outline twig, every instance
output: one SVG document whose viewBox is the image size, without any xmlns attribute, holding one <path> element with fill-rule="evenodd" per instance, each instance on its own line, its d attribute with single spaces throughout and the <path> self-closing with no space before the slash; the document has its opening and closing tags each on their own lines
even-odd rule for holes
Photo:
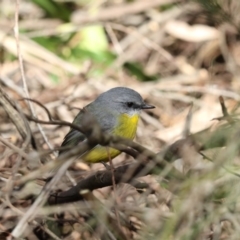
<svg viewBox="0 0 240 240">
<path fill-rule="evenodd" d="M 35 217 L 37 213 L 36 209 L 37 209 L 43 206 L 45 203 L 51 190 L 56 183 L 58 182 L 75 159 L 74 156 L 73 158 L 67 161 L 62 165 L 57 173 L 51 180 L 44 188 L 44 190 L 43 190 L 35 201 L 28 210 L 23 216 L 15 227 L 13 231 L 12 232 L 12 236 L 16 238 L 17 238 L 21 237 L 23 233 L 26 229 L 28 224 L 28 222 L 32 221 Z"/>
<path fill-rule="evenodd" d="M 221 167 L 226 170 L 228 172 L 232 174 L 237 177 L 240 177 L 240 174 L 231 170 L 224 166 Z M 213 162 L 213 160 L 207 156 L 202 152 L 199 152 L 199 154 L 203 156 L 203 158 L 207 159 L 208 161 Z"/>
<path fill-rule="evenodd" d="M 105 27 L 108 34 L 111 39 L 112 42 L 116 53 L 119 55 L 123 53 L 123 51 L 120 44 L 119 43 L 119 42 L 110 24 L 107 23 Z"/>
<path fill-rule="evenodd" d="M 116 184 L 114 172 L 115 171 L 114 166 L 112 162 L 112 159 L 110 154 L 109 147 L 106 147 L 106 150 L 107 152 L 110 165 L 110 170 L 112 174 L 112 182 L 113 190 L 114 198 L 114 202 L 118 203 L 117 199 L 116 190 Z M 116 206 L 113 208 L 115 209 L 115 213 L 117 222 L 119 229 L 121 229 L 121 226 L 119 216 L 118 210 Z"/>
<path fill-rule="evenodd" d="M 98 21 L 104 21 L 112 19 L 115 19 L 126 15 L 139 13 L 140 12 L 145 11 L 148 9 L 159 6 L 172 3 L 181 2 L 181 0 L 153 0 L 149 1 L 142 0 L 127 4 L 118 4 L 118 6 L 111 6 L 103 9 L 97 10 L 99 11 L 91 15 L 88 11 L 76 11 L 72 16 L 72 20 L 75 24 L 79 25 L 80 24 L 93 22 Z"/>
<path fill-rule="evenodd" d="M 23 84 L 23 89 L 25 93 L 27 99 L 29 99 L 30 98 L 28 89 L 26 81 L 24 69 L 23 65 L 23 61 L 22 57 L 21 52 L 19 41 L 19 28 L 18 24 L 19 18 L 19 0 L 14 0 L 16 1 L 15 18 L 15 24 L 14 29 L 16 41 L 17 51 L 17 53 L 19 64 L 21 75 L 22 80 Z M 50 149 L 54 149 L 53 148 L 42 128 L 40 124 L 37 124 L 39 130 L 44 140 Z M 35 110 L 34 110 L 33 106 L 30 101 L 27 101 L 28 104 L 30 109 L 33 116 L 36 116 Z M 56 155 L 54 156 L 58 156 L 56 152 L 52 152 Z"/>
<path fill-rule="evenodd" d="M 192 117 L 192 113 L 193 103 L 191 103 L 188 114 L 187 115 L 183 131 L 183 138 L 185 138 L 189 136 L 190 135 L 191 123 Z"/>
<path fill-rule="evenodd" d="M 224 100 L 222 96 L 219 96 L 219 101 L 222 109 L 223 115 L 224 116 L 226 117 L 229 116 L 227 109 L 225 105 L 225 104 Z"/>
<path fill-rule="evenodd" d="M 48 107 L 46 107 L 41 103 L 38 101 L 34 99 L 28 98 L 22 98 L 24 99 L 19 99 L 20 101 L 23 100 L 27 100 L 35 103 L 41 107 L 45 110 L 49 120 L 50 120 L 51 122 L 52 118 L 50 111 L 46 108 Z"/>
<path fill-rule="evenodd" d="M 16 41 L 17 52 L 19 64 L 21 75 L 22 80 L 23 84 L 23 88 L 24 92 L 28 99 L 29 97 L 30 99 L 28 89 L 25 76 L 23 64 L 23 61 L 20 48 L 19 39 L 19 28 L 18 24 L 19 20 L 19 0 L 14 0 L 16 1 L 15 18 L 15 23 L 14 30 Z M 35 114 L 35 113 L 32 105 L 28 100 L 27 102 L 31 111 L 34 116 Z"/>
<path fill-rule="evenodd" d="M 58 195 L 53 195 L 49 197 L 48 202 L 51 204 L 58 204 L 77 201 L 83 199 L 81 192 L 86 189 L 90 191 L 95 189 L 104 187 L 112 185 L 113 180 L 112 179 L 113 175 L 111 169 L 106 169 L 108 170 L 98 172 L 92 175 L 87 178 L 82 180 L 75 186 L 68 190 L 64 192 L 58 193 Z M 123 182 L 127 183 L 132 181 L 135 178 L 151 173 L 156 172 L 157 167 L 157 163 L 154 163 L 154 160 L 161 158 L 162 154 L 155 155 L 151 156 L 151 153 L 146 150 L 145 148 L 137 147 L 139 151 L 138 156 L 142 157 L 142 160 L 138 159 L 138 162 L 122 166 L 115 169 L 114 174 L 115 183 Z M 116 148 L 114 144 L 110 147 Z M 179 172 L 178 177 L 182 176 Z M 149 162 L 151 158 L 153 161 Z M 149 155 L 145 155 L 146 152 Z M 163 169 L 160 167 L 161 171 Z"/>
<path fill-rule="evenodd" d="M 240 100 L 240 96 L 239 94 L 232 91 L 216 88 L 209 87 L 191 86 L 176 86 L 178 85 L 173 86 L 169 84 L 169 80 L 168 83 L 162 81 L 154 87 L 158 90 L 170 91 L 174 91 L 191 92 L 195 92 L 206 93 L 218 96 L 223 96 L 228 97 L 234 99 L 238 101 Z"/>
<path fill-rule="evenodd" d="M 27 135 L 27 134 L 24 121 L 17 110 L 16 107 L 12 101 L 6 93 L 4 93 L 0 85 L 0 102 L 4 109 L 7 113 L 9 117 L 12 121 L 13 123 L 16 127 L 22 138 L 25 139 Z"/>
<path fill-rule="evenodd" d="M 233 124 L 234 122 L 234 120 L 228 112 L 223 98 L 221 95 L 219 98 L 219 100 L 221 107 L 223 115 L 222 117 L 214 118 L 212 119 L 215 120 L 221 121 L 224 120 L 228 120 L 226 121 L 230 124 Z"/>
</svg>

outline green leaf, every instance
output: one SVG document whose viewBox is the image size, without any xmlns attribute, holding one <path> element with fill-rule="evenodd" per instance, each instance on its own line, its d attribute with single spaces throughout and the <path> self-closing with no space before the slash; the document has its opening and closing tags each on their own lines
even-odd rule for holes
<svg viewBox="0 0 240 240">
<path fill-rule="evenodd" d="M 60 19 L 64 21 L 70 21 L 70 18 L 71 12 L 64 4 L 57 2 L 56 2 L 52 0 L 32 0 L 32 2 L 39 6 L 47 15 L 51 17 Z"/>
<path fill-rule="evenodd" d="M 60 47 L 64 44 L 62 42 L 61 44 L 61 39 L 58 37 L 53 36 L 51 37 L 37 37 L 33 39 L 35 41 L 42 46 L 55 53 L 59 54 Z"/>
<path fill-rule="evenodd" d="M 95 63 L 93 67 L 90 72 L 90 74 L 99 75 L 103 74 L 106 69 L 114 60 L 116 56 L 108 50 L 109 46 L 108 41 L 103 26 L 99 25 L 89 26 L 85 27 L 80 31 L 73 36 L 73 42 L 77 40 L 79 42 L 75 47 L 71 48 L 71 60 L 76 62 L 83 61 L 87 59 L 92 61 Z"/>
<path fill-rule="evenodd" d="M 144 73 L 143 67 L 140 66 L 140 64 L 131 62 L 127 62 L 124 64 L 124 68 L 130 73 L 128 74 L 131 74 L 138 78 L 139 80 L 144 81 L 150 81 L 157 80 L 158 77 L 156 75 L 151 76 Z"/>
<path fill-rule="evenodd" d="M 96 25 L 92 26 L 89 26 L 84 28 L 80 31 L 81 39 L 80 43 L 79 44 L 79 48 L 80 48 L 87 51 L 94 52 L 107 51 L 108 49 L 108 42 L 104 29 L 101 25 Z"/>
</svg>

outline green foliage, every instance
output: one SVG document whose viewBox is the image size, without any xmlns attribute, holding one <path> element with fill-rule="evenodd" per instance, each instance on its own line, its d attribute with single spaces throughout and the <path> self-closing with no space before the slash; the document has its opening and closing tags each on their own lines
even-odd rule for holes
<svg viewBox="0 0 240 240">
<path fill-rule="evenodd" d="M 231 16 L 226 10 L 221 2 L 222 1 L 216 0 L 193 0 L 197 2 L 208 12 L 211 17 L 216 19 L 221 22 L 227 21 L 225 22 L 230 22 L 232 21 L 232 17 Z"/>
<path fill-rule="evenodd" d="M 72 23 L 66 23 L 70 20 L 70 16 L 72 9 L 66 4 L 65 4 L 51 0 L 31 0 L 45 12 L 47 16 L 65 21 L 64 24 L 59 25 L 57 29 L 60 33 L 56 36 L 43 36 L 34 38 L 35 41 L 47 49 L 66 60 L 79 65 L 89 59 L 92 63 L 91 71 L 87 74 L 102 75 L 106 70 L 106 68 L 110 66 L 116 59 L 116 55 L 110 51 L 108 38 L 103 26 L 99 24 L 84 27 L 74 33 L 75 27 Z M 149 81 L 156 80 L 159 76 L 152 76 L 145 73 L 143 68 L 138 62 L 128 62 L 124 64 L 124 68 L 129 74 L 134 76 L 141 81 Z M 21 29 L 21 32 L 25 32 L 25 29 Z M 55 78 L 54 82 L 56 82 Z"/>
<path fill-rule="evenodd" d="M 39 6 L 49 17 L 56 18 L 60 19 L 64 21 L 69 21 L 70 19 L 70 17 L 71 11 L 67 8 L 62 3 L 51 0 L 32 0 L 32 2 Z"/>
<path fill-rule="evenodd" d="M 2 62 L 13 61 L 17 59 L 17 58 L 16 56 L 12 54 L 7 51 L 2 47 L 0 47 L 0 64 L 4 63 Z"/>
<path fill-rule="evenodd" d="M 157 80 L 158 77 L 156 76 L 152 76 L 145 74 L 142 66 L 139 66 L 141 65 L 137 63 L 127 62 L 124 64 L 124 68 L 132 75 L 134 75 L 138 79 L 142 81 L 150 81 Z"/>
<path fill-rule="evenodd" d="M 102 26 L 100 25 L 92 25 L 94 26 L 90 26 L 83 28 L 80 32 L 81 36 L 81 40 L 79 43 L 79 48 L 90 52 L 99 53 L 103 52 L 108 50 L 108 43 L 106 35 Z"/>
<path fill-rule="evenodd" d="M 90 72 L 99 75 L 97 74 L 102 74 L 106 68 L 107 67 L 114 61 L 116 57 L 113 53 L 108 50 L 109 46 L 109 45 L 103 26 L 99 25 L 96 25 L 92 26 L 88 26 L 82 29 L 80 32 L 76 33 L 77 36 L 79 40 L 79 43 L 71 49 L 71 54 L 70 59 L 71 59 L 75 62 L 83 61 L 88 59 L 94 62 L 94 68 L 92 72 Z"/>
<path fill-rule="evenodd" d="M 59 80 L 58 76 L 57 76 L 53 74 L 52 75 L 51 73 L 50 78 L 52 81 L 53 82 L 57 84 L 58 82 L 59 84 Z"/>
<path fill-rule="evenodd" d="M 63 43 L 59 37 L 51 36 L 53 37 L 39 37 L 32 39 L 42 46 L 49 50 L 53 52 L 61 55 L 61 51 L 59 51 L 63 45 Z"/>
</svg>

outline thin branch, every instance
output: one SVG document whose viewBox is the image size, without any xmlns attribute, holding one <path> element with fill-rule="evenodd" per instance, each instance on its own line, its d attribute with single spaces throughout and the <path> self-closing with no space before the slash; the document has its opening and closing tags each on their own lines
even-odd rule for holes
<svg viewBox="0 0 240 240">
<path fill-rule="evenodd" d="M 192 116 L 192 112 L 193 104 L 191 103 L 188 114 L 187 115 L 183 131 L 183 138 L 185 138 L 190 135 L 191 131 L 190 133 L 191 126 Z"/>
<path fill-rule="evenodd" d="M 16 40 L 17 52 L 18 59 L 19 63 L 20 70 L 23 84 L 23 88 L 27 99 L 31 98 L 30 97 L 26 80 L 25 75 L 23 64 L 23 58 L 22 58 L 20 46 L 19 41 L 19 8 L 20 0 L 14 0 L 16 1 L 15 18 L 15 22 L 14 31 Z M 53 148 L 42 128 L 40 124 L 37 124 L 37 126 L 44 140 L 50 149 L 54 149 Z M 33 116 L 36 116 L 33 106 L 30 101 L 27 101 L 28 104 L 30 109 Z M 57 156 L 57 154 L 58 153 L 54 152 L 55 156 Z"/>
<path fill-rule="evenodd" d="M 98 21 L 104 21 L 112 19 L 114 19 L 127 15 L 131 14 L 135 14 L 146 10 L 151 8 L 156 7 L 163 5 L 179 2 L 181 2 L 181 0 L 153 0 L 149 1 L 141 0 L 139 1 L 138 1 L 126 4 L 119 4 L 116 6 L 112 6 L 108 7 L 98 10 L 95 14 L 91 14 L 90 15 L 88 11 L 77 11 L 73 13 L 72 20 L 73 22 L 78 25 L 80 24 L 93 22 Z"/>
<path fill-rule="evenodd" d="M 51 122 L 52 118 L 50 111 L 46 108 L 48 107 L 46 107 L 40 102 L 34 99 L 28 98 L 22 98 L 24 99 L 19 99 L 20 101 L 23 100 L 27 100 L 35 103 L 44 109 L 47 115 L 49 120 L 50 120 Z"/>
</svg>

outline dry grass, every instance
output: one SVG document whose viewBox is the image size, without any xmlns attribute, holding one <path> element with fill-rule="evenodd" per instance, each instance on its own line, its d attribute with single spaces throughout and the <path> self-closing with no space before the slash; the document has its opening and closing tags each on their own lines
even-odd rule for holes
<svg viewBox="0 0 240 240">
<path fill-rule="evenodd" d="M 15 3 L 5 0 L 0 3 L 0 56 L 1 60 L 0 77 L 1 98 L 0 121 L 0 239 L 21 239 L 115 239 L 215 239 L 239 239 L 240 227 L 238 195 L 239 191 L 239 129 L 238 125 L 240 50 L 238 13 L 240 8 L 238 0 L 228 1 L 218 1 L 220 8 L 213 14 L 208 14 L 212 9 L 202 8 L 200 4 L 190 1 L 136 1 L 127 4 L 127 1 L 105 1 L 101 3 L 93 1 L 79 10 L 73 11 L 69 25 L 60 20 L 43 17 L 42 10 L 31 2 L 21 1 L 19 8 L 15 8 Z M 50 189 L 43 189 L 45 173 L 57 155 L 53 150 L 59 147 L 69 127 L 37 124 L 24 117 L 24 112 L 45 121 L 49 120 L 45 110 L 37 103 L 19 100 L 28 97 L 43 104 L 49 111 L 53 119 L 71 122 L 80 109 L 94 99 L 101 93 L 115 86 L 125 86 L 135 89 L 150 103 L 157 108 L 147 112 L 143 112 L 135 141 L 154 153 L 163 152 L 169 146 L 180 139 L 186 139 L 189 135 L 195 139 L 194 144 L 185 141 L 171 151 L 177 154 L 174 162 L 169 159 L 165 159 L 179 171 L 182 179 L 169 177 L 169 169 L 156 170 L 129 183 L 119 183 L 113 191 L 112 186 L 81 192 L 84 200 L 65 203 L 59 207 L 53 204 L 46 205 Z M 97 23 L 104 27 L 109 40 L 109 48 L 116 56 L 110 67 L 104 67 L 103 74 L 90 74 L 102 65 L 89 60 L 78 62 L 63 57 L 81 38 L 80 30 L 86 25 Z M 68 171 L 71 181 L 61 178 L 51 187 L 64 192 L 72 187 L 73 182 L 80 182 L 105 167 L 100 164 L 88 165 L 80 161 L 73 163 Z M 32 40 L 37 36 L 61 36 L 66 39 L 69 34 L 73 34 L 61 49 L 63 54 L 59 56 Z M 145 76 L 157 76 L 157 80 L 141 82 L 124 67 L 129 62 L 140 63 Z M 112 161 L 116 167 L 135 162 L 132 157 L 124 153 Z M 91 17 L 90 11 L 96 6 L 101 8 L 95 17 Z M 6 94 L 15 104 L 15 109 L 6 99 L 2 93 Z M 31 134 L 36 141 L 37 151 L 31 144 Z M 44 198 L 39 198 L 40 192 L 47 194 Z M 21 32 L 18 37 L 18 27 Z M 218 142 L 223 137 L 224 141 Z"/>
</svg>

